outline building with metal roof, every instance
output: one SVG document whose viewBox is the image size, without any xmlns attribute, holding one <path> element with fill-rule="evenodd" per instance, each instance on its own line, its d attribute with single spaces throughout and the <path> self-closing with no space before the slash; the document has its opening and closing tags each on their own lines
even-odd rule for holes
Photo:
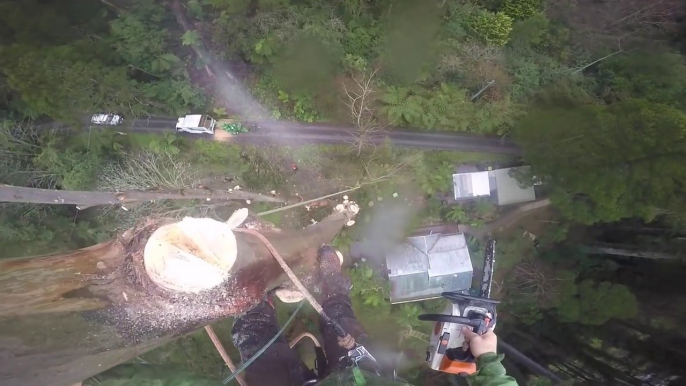
<svg viewBox="0 0 686 386">
<path fill-rule="evenodd" d="M 513 172 L 526 172 L 531 168 L 528 166 L 523 166 L 518 168 L 498 169 L 491 172 L 495 178 L 496 204 L 501 205 L 505 205 L 524 202 L 533 201 L 536 199 L 535 191 L 533 186 L 522 188 L 517 180 L 512 176 Z"/>
<path fill-rule="evenodd" d="M 504 205 L 532 201 L 536 199 L 535 191 L 533 186 L 524 188 L 520 186 L 513 174 L 525 172 L 531 167 L 522 165 L 521 167 L 510 168 L 487 171 L 478 171 L 453 174 L 453 183 L 454 197 L 455 201 L 464 201 L 480 197 L 490 197 L 491 201 L 498 205 Z"/>
<path fill-rule="evenodd" d="M 453 175 L 454 197 L 457 200 L 473 198 L 490 196 L 491 192 L 489 178 L 490 172 L 486 171 L 481 172 L 459 173 Z"/>
<path fill-rule="evenodd" d="M 386 253 L 386 263 L 391 289 L 390 298 L 392 303 L 399 303 L 424 300 L 440 297 L 442 292 L 467 290 L 471 287 L 473 269 L 464 233 L 447 235 L 437 234 L 409 237 L 406 242 L 397 246 Z"/>
</svg>

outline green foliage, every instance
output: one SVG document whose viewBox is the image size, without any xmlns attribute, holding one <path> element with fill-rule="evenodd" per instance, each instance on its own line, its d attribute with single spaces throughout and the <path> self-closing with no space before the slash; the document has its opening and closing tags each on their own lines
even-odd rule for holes
<svg viewBox="0 0 686 386">
<path fill-rule="evenodd" d="M 524 160 L 532 166 L 532 172 L 550 187 L 552 201 L 564 215 L 573 220 L 587 224 L 602 221 L 613 221 L 629 217 L 640 217 L 650 222 L 661 209 L 681 213 L 686 205 L 682 188 L 686 175 L 681 165 L 681 159 L 686 151 L 682 141 L 686 127 L 686 114 L 670 107 L 641 100 L 629 100 L 606 107 L 588 106 L 538 108 L 523 120 L 517 136 L 524 150 Z"/>
<path fill-rule="evenodd" d="M 363 73 L 367 71 L 369 65 L 367 61 L 363 57 L 351 54 L 346 54 L 343 63 L 344 68 L 352 73 Z"/>
<path fill-rule="evenodd" d="M 282 106 L 281 95 L 279 86 L 274 77 L 267 73 L 262 75 L 255 83 L 252 88 L 253 94 L 256 98 L 266 109 L 271 111 L 272 119 L 278 119 L 289 114 L 287 110 Z"/>
<path fill-rule="evenodd" d="M 419 321 L 418 318 L 419 315 L 424 313 L 423 309 L 418 303 L 414 302 L 413 303 L 403 304 L 397 307 L 398 313 L 397 319 L 397 323 L 404 327 L 409 328 L 413 328 L 421 326 L 426 322 Z"/>
<path fill-rule="evenodd" d="M 445 217 L 450 221 L 457 223 L 463 223 L 467 221 L 468 217 L 466 213 L 462 207 L 458 205 L 455 205 L 450 208 Z"/>
<path fill-rule="evenodd" d="M 240 123 L 226 123 L 221 125 L 222 130 L 229 132 L 231 134 L 235 135 L 248 132 L 248 130 L 245 126 Z"/>
<path fill-rule="evenodd" d="M 26 256 L 35 256 L 54 253 L 64 252 L 88 246 L 104 241 L 112 236 L 103 226 L 95 221 L 76 217 L 65 207 L 57 207 L 44 205 L 2 204 L 0 208 L 0 246 L 3 251 L 1 258 L 6 258 Z"/>
<path fill-rule="evenodd" d="M 435 164 L 428 162 L 421 162 L 415 165 L 414 164 L 415 175 L 419 185 L 426 194 L 432 195 L 437 192 L 445 192 L 449 190 L 452 176 L 453 165 L 445 161 L 440 163 Z"/>
<path fill-rule="evenodd" d="M 200 44 L 201 42 L 201 38 L 198 32 L 194 30 L 187 30 L 181 37 L 182 45 L 187 46 L 195 46 Z"/>
<path fill-rule="evenodd" d="M 489 201 L 485 199 L 480 199 L 476 201 L 474 209 L 475 209 L 476 215 L 482 218 L 485 217 L 489 216 L 492 212 L 496 210 L 496 208 L 494 204 Z"/>
<path fill-rule="evenodd" d="M 409 87 L 397 87 L 391 86 L 387 88 L 381 98 L 385 105 L 382 110 L 388 117 L 389 121 L 395 124 L 408 124 L 412 126 L 430 129 L 434 128 L 461 131 L 469 131 L 470 118 L 474 116 L 474 106 L 468 99 L 465 91 L 443 82 L 439 87 L 432 89 L 425 89 L 417 86 Z"/>
<path fill-rule="evenodd" d="M 301 93 L 290 95 L 282 90 L 278 90 L 278 99 L 283 104 L 292 108 L 292 115 L 298 120 L 310 123 L 315 121 L 320 118 L 315 108 L 313 99 L 310 95 Z"/>
<path fill-rule="evenodd" d="M 247 11 L 251 1 L 249 0 L 208 0 L 208 3 L 220 9 L 224 12 L 230 15 L 239 14 Z"/>
<path fill-rule="evenodd" d="M 168 72 L 177 67 L 182 61 L 175 55 L 170 53 L 165 53 L 152 60 L 151 65 L 151 70 L 158 73 Z"/>
<path fill-rule="evenodd" d="M 469 29 L 478 37 L 488 43 L 500 46 L 505 45 L 508 41 L 513 28 L 513 19 L 505 13 L 503 12 L 492 13 L 484 10 L 473 14 L 469 23 Z"/>
<path fill-rule="evenodd" d="M 286 162 L 272 153 L 274 152 L 265 152 L 254 148 L 244 150 L 241 156 L 242 161 L 248 165 L 248 168 L 243 172 L 241 177 L 248 189 L 255 190 L 265 190 L 280 189 L 286 180 L 284 169 L 286 166 Z"/>
<path fill-rule="evenodd" d="M 299 95 L 295 95 L 294 98 L 293 111 L 294 115 L 298 120 L 306 122 L 311 123 L 318 120 L 319 116 L 315 108 L 313 98 L 309 95 L 305 95 L 301 94 Z"/>
<path fill-rule="evenodd" d="M 374 59 L 378 52 L 378 41 L 380 32 L 379 27 L 375 24 L 362 26 L 352 22 L 344 36 L 343 45 L 346 55 L 349 55 L 360 58 L 364 61 Z"/>
<path fill-rule="evenodd" d="M 426 88 L 417 86 L 405 87 L 388 86 L 380 98 L 384 105 L 381 110 L 392 124 L 409 126 L 427 129 L 489 133 L 504 132 L 510 127 L 516 114 L 508 99 L 495 102 L 481 102 L 475 103 L 470 101 L 466 91 L 447 83 L 441 83 L 438 87 Z"/>
<path fill-rule="evenodd" d="M 154 139 L 150 141 L 148 145 L 149 149 L 158 154 L 166 153 L 175 155 L 180 153 L 180 149 L 178 146 L 178 141 L 177 137 L 173 134 L 169 133 L 165 133 L 164 135 Z"/>
<path fill-rule="evenodd" d="M 274 61 L 276 52 L 276 43 L 275 39 L 271 38 L 262 38 L 255 44 L 253 56 L 251 58 L 252 61 L 259 64 L 270 63 Z"/>
<path fill-rule="evenodd" d="M 273 72 L 279 83 L 285 91 L 295 94 L 308 95 L 329 95 L 331 84 L 344 55 L 338 34 L 325 26 L 318 23 L 314 23 L 309 26 L 305 26 L 300 36 L 285 43 L 283 49 L 278 52 L 273 63 Z"/>
<path fill-rule="evenodd" d="M 605 282 L 597 283 L 591 280 L 585 280 L 576 287 L 571 287 L 569 291 L 563 292 L 561 302 L 557 307 L 557 314 L 560 320 L 566 322 L 576 322 L 589 325 L 601 325 L 611 318 L 624 319 L 634 317 L 638 311 L 636 298 L 626 286 Z"/>
<path fill-rule="evenodd" d="M 195 109 L 204 105 L 207 101 L 207 97 L 203 94 L 201 89 L 196 88 L 187 80 L 170 80 L 167 79 L 146 85 L 144 89 L 145 94 L 150 97 L 163 102 L 169 110 L 174 112 L 177 115 L 183 115 L 190 112 Z"/>
<path fill-rule="evenodd" d="M 212 109 L 212 116 L 219 118 L 224 118 L 228 116 L 228 114 L 225 107 L 216 107 Z"/>
<path fill-rule="evenodd" d="M 501 11 L 515 20 L 522 19 L 527 19 L 539 13 L 541 6 L 541 0 L 503 0 Z"/>
<path fill-rule="evenodd" d="M 539 54 L 529 49 L 516 48 L 507 52 L 506 64 L 508 73 L 513 77 L 513 83 L 510 94 L 513 99 L 518 100 L 528 97 L 539 91 L 546 86 L 553 83 L 567 78 L 572 71 L 569 67 L 550 57 L 545 55 Z"/>
<path fill-rule="evenodd" d="M 124 13 L 100 30 L 91 32 L 89 28 L 76 25 L 64 26 L 65 30 L 82 32 L 74 34 L 66 34 L 69 38 L 61 39 L 59 44 L 46 45 L 42 42 L 1 46 L 0 62 L 9 87 L 15 92 L 15 105 L 20 106 L 23 114 L 44 115 L 65 121 L 78 122 L 84 115 L 99 111 L 122 113 L 131 118 L 138 116 L 163 112 L 176 112 L 184 107 L 202 105 L 205 99 L 189 84 L 182 67 L 182 60 L 168 49 L 168 34 L 161 24 L 168 17 L 164 8 L 150 1 L 137 2 L 129 12 Z M 56 12 L 66 12 L 68 6 Z"/>
<path fill-rule="evenodd" d="M 498 239 L 498 261 L 497 269 L 502 271 L 507 272 L 513 268 L 522 261 L 536 257 L 536 253 L 533 240 L 527 235 L 518 233 L 518 234 L 505 238 Z"/>
<path fill-rule="evenodd" d="M 187 4 L 188 10 L 191 14 L 194 17 L 200 19 L 203 15 L 203 10 L 202 6 L 201 1 L 197 0 L 189 0 Z"/>
<path fill-rule="evenodd" d="M 382 38 L 383 46 L 381 57 L 388 77 L 398 83 L 407 85 L 423 78 L 430 69 L 436 57 L 437 39 L 440 23 L 440 15 L 435 4 L 429 4 L 421 2 L 406 1 L 400 2 L 388 9 L 387 28 Z"/>
<path fill-rule="evenodd" d="M 610 100 L 624 100 L 628 98 L 642 98 L 653 102 L 666 104 L 682 110 L 686 109 L 686 65 L 682 56 L 676 53 L 664 52 L 653 53 L 645 52 L 634 52 L 624 55 L 617 55 L 600 63 L 598 76 L 601 89 L 601 95 Z"/>
<path fill-rule="evenodd" d="M 203 328 L 188 334 L 184 335 L 163 346 L 156 348 L 141 355 L 140 359 L 150 367 L 152 373 L 160 365 L 168 366 L 167 368 L 180 372 L 175 374 L 179 381 L 194 381 L 189 385 L 206 385 L 197 378 L 193 378 L 187 373 L 182 373 L 185 371 L 214 378 L 214 383 L 224 375 L 225 364 L 216 351 L 212 342 Z M 231 342 L 231 330 L 233 322 L 231 317 L 212 324 L 213 329 L 222 342 Z M 239 354 L 233 345 L 224 343 L 224 346 L 231 358 L 237 363 L 240 359 Z M 277 315 L 281 308 L 281 304 L 277 303 Z M 152 385 L 163 385 L 159 381 Z M 99 385 L 95 381 L 93 385 Z"/>
<path fill-rule="evenodd" d="M 343 229 L 335 238 L 332 243 L 332 246 L 343 253 L 344 255 L 348 253 L 351 245 L 354 241 L 352 238 L 351 234 L 347 229 Z"/>
<path fill-rule="evenodd" d="M 160 66 L 158 58 L 166 54 L 168 34 L 166 30 L 155 24 L 155 19 L 165 14 L 165 8 L 148 1 L 143 1 L 132 12 L 123 14 L 118 18 L 111 22 L 110 27 L 114 48 L 126 62 L 149 71 L 153 71 L 153 62 L 158 61 L 157 66 Z M 169 62 L 169 56 L 164 61 Z"/>
<path fill-rule="evenodd" d="M 361 298 L 364 304 L 373 307 L 379 307 L 388 302 L 386 299 L 386 289 L 387 283 L 382 283 L 375 277 L 373 269 L 366 265 L 362 264 L 347 271 L 352 284 L 351 295 Z"/>
<path fill-rule="evenodd" d="M 541 46 L 549 36 L 549 29 L 550 21 L 542 14 L 537 14 L 524 20 L 519 20 L 514 23 L 510 38 L 509 45 L 516 48 L 521 49 L 531 48 Z"/>
<path fill-rule="evenodd" d="M 181 371 L 175 366 L 162 366 L 147 364 L 125 364 L 117 366 L 84 381 L 82 385 L 89 386 L 198 386 L 213 386 L 217 384 L 218 380 L 214 378 L 204 376 L 195 372 Z"/>
</svg>

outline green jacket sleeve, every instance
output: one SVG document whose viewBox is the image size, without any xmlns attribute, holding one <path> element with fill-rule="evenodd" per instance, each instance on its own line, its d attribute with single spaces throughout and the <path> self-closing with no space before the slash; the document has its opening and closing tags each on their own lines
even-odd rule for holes
<svg viewBox="0 0 686 386">
<path fill-rule="evenodd" d="M 505 367 L 500 363 L 504 357 L 504 355 L 498 355 L 494 353 L 488 353 L 480 356 L 477 360 L 477 372 L 471 375 L 468 379 L 469 386 L 518 386 L 518 385 L 515 379 L 506 375 Z"/>
</svg>

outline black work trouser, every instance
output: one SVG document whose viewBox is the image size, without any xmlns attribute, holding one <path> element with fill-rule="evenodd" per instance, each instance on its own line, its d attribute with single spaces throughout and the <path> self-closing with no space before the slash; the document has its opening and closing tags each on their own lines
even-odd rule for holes
<svg viewBox="0 0 686 386">
<path fill-rule="evenodd" d="M 300 386 L 305 382 L 317 377 L 300 359 L 296 351 L 292 350 L 282 335 L 256 360 L 245 371 L 245 377 L 250 386 Z M 233 343 L 238 349 L 243 361 L 248 360 L 268 342 L 279 330 L 275 309 L 264 301 L 245 314 L 235 319 L 232 334 Z M 357 339 L 364 333 L 352 311 L 350 296 L 350 280 L 339 272 L 327 278 L 323 286 L 324 299 L 322 306 L 327 315 L 340 324 L 345 331 Z M 320 318 L 319 324 L 323 347 L 327 358 L 329 372 L 345 367 L 345 362 L 340 360 L 348 351 L 338 345 L 338 335 L 333 327 Z"/>
</svg>

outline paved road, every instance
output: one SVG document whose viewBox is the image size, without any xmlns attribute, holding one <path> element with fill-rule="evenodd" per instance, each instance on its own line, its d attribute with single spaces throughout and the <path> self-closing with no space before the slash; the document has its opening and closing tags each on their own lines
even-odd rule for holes
<svg viewBox="0 0 686 386">
<path fill-rule="evenodd" d="M 263 121 L 258 123 L 259 129 L 246 133 L 233 136 L 217 128 L 215 135 L 191 134 L 183 134 L 189 137 L 200 139 L 259 144 L 268 143 L 286 145 L 309 144 L 340 144 L 351 143 L 354 138 L 352 134 L 355 128 L 318 124 L 302 124 L 279 121 Z M 378 144 L 382 144 L 387 140 L 397 146 L 420 149 L 445 150 L 508 154 L 517 155 L 521 153 L 520 148 L 510 141 L 497 138 L 478 137 L 469 135 L 439 132 L 425 132 L 406 130 L 392 130 L 375 136 L 373 140 Z M 123 132 L 127 131 L 155 133 L 174 132 L 176 119 L 151 118 L 131 121 L 124 125 L 116 127 L 98 126 L 90 126 L 94 128 L 112 128 Z"/>
</svg>

